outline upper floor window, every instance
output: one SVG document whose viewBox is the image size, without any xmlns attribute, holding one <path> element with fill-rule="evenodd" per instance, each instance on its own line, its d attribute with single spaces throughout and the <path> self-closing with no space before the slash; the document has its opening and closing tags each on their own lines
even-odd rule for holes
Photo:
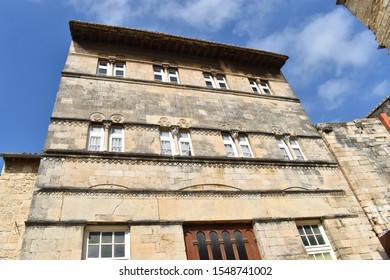
<svg viewBox="0 0 390 280">
<path fill-rule="evenodd" d="M 192 156 L 193 154 L 191 140 L 189 132 L 176 130 L 176 131 L 165 130 L 161 130 L 160 133 L 161 150 L 161 154 L 168 155 L 175 155 L 179 154 L 185 156 Z"/>
<path fill-rule="evenodd" d="M 284 159 L 287 160 L 292 160 L 293 158 L 289 149 L 284 140 L 280 139 L 277 140 L 278 144 L 278 145 Z"/>
<path fill-rule="evenodd" d="M 112 126 L 110 130 L 110 137 L 109 150 L 113 152 L 123 152 L 124 148 L 124 131 L 122 127 L 118 126 Z"/>
<path fill-rule="evenodd" d="M 206 86 L 210 88 L 216 88 L 223 89 L 227 90 L 228 88 L 226 80 L 223 74 L 218 74 L 214 76 L 210 73 L 205 72 L 203 74 Z"/>
<path fill-rule="evenodd" d="M 103 127 L 100 125 L 94 125 L 90 126 L 89 134 L 88 149 L 90 151 L 101 151 L 103 150 L 104 132 Z"/>
<path fill-rule="evenodd" d="M 272 95 L 272 94 L 271 90 L 267 81 L 263 80 L 258 81 L 258 80 L 253 79 L 249 79 L 249 82 L 254 93 L 264 94 L 268 95 Z"/>
<path fill-rule="evenodd" d="M 238 141 L 241 152 L 243 157 L 253 157 L 251 149 L 249 143 L 248 138 L 243 134 L 239 134 L 238 137 Z"/>
<path fill-rule="evenodd" d="M 171 155 L 175 154 L 175 148 L 173 139 L 172 134 L 169 130 L 164 130 L 160 131 L 160 136 L 161 150 L 161 154 L 166 155 Z"/>
<path fill-rule="evenodd" d="M 192 154 L 192 148 L 190 136 L 188 132 L 179 132 L 179 136 L 178 138 L 180 153 L 182 155 L 191 156 Z"/>
<path fill-rule="evenodd" d="M 109 76 L 121 77 L 125 77 L 125 63 L 116 61 L 117 62 L 110 62 L 107 60 L 99 60 L 98 65 L 97 73 L 98 75 Z"/>
<path fill-rule="evenodd" d="M 167 67 L 155 66 L 157 65 L 153 66 L 154 75 L 154 79 L 155 81 L 168 82 L 172 83 L 179 84 L 179 77 L 178 72 L 176 68 Z"/>
<path fill-rule="evenodd" d="M 237 157 L 238 155 L 237 151 L 236 146 L 230 134 L 224 132 L 223 134 L 222 132 L 222 137 L 226 151 L 226 155 L 229 157 Z"/>
<path fill-rule="evenodd" d="M 277 140 L 279 147 L 284 159 L 289 160 L 294 160 L 292 159 L 301 160 L 305 160 L 305 158 L 301 149 L 297 141 L 298 140 L 294 140 L 286 141 L 282 139 Z"/>
<path fill-rule="evenodd" d="M 227 157 L 248 157 L 252 159 L 253 155 L 247 136 L 242 133 L 238 133 L 234 138 L 229 134 L 231 133 L 223 132 L 222 137 L 224 144 L 226 152 Z"/>
<path fill-rule="evenodd" d="M 130 259 L 130 244 L 129 231 L 128 227 L 102 227 L 87 227 L 87 228 L 84 234 L 85 243 L 84 252 L 84 259 Z"/>
<path fill-rule="evenodd" d="M 308 224 L 306 225 L 298 225 L 297 228 L 299 232 L 302 241 L 308 254 L 310 260 L 329 260 L 336 259 L 335 255 L 325 233 L 322 226 L 319 224 Z"/>
</svg>

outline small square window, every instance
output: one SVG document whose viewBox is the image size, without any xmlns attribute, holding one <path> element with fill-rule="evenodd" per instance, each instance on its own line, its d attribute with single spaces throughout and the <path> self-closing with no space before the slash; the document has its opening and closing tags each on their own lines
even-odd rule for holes
<svg viewBox="0 0 390 280">
<path fill-rule="evenodd" d="M 85 243 L 84 256 L 85 259 L 130 259 L 130 246 L 129 231 L 128 227 L 114 226 L 116 227 L 106 226 L 92 226 L 87 228 L 84 234 Z"/>
</svg>

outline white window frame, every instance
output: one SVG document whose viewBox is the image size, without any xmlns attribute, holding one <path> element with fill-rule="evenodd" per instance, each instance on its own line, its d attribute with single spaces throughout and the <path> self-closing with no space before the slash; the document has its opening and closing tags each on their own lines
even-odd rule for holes
<svg viewBox="0 0 390 280">
<path fill-rule="evenodd" d="M 108 60 L 106 60 L 102 59 L 98 61 L 98 64 L 97 75 L 105 76 L 109 76 L 111 75 L 110 70 L 110 64 Z M 100 73 L 101 68 L 102 69 L 106 71 L 106 73 L 104 74 Z M 106 65 L 102 65 L 103 61 Z"/>
<path fill-rule="evenodd" d="M 177 68 L 169 67 L 163 67 L 159 65 L 153 65 L 154 80 L 160 82 L 168 82 L 174 84 L 180 84 L 179 76 Z M 157 76 L 161 77 L 161 81 L 160 79 L 156 79 L 156 75 Z M 177 81 L 172 80 L 174 77 L 176 80 Z"/>
<path fill-rule="evenodd" d="M 229 89 L 227 84 L 225 76 L 221 74 L 217 74 L 215 77 L 215 81 L 217 85 L 218 88 L 220 89 L 227 90 Z M 221 86 L 221 84 L 224 84 L 224 86 Z"/>
<path fill-rule="evenodd" d="M 337 259 L 335 254 L 324 230 L 320 223 L 312 222 L 303 222 L 301 223 L 297 223 L 297 229 L 308 255 L 310 260 L 316 260 L 316 255 L 324 254 L 330 254 L 333 261 Z M 313 236 L 311 237 L 315 239 L 315 243 L 320 243 L 317 236 L 320 235 L 324 242 L 324 244 L 318 245 L 311 245 L 307 235 Z M 319 229 L 319 233 L 315 234 L 306 233 L 306 229 L 303 227 L 310 227 L 313 232 L 315 227 Z M 303 239 L 305 239 L 307 244 L 306 245 Z"/>
<path fill-rule="evenodd" d="M 248 139 L 247 136 L 241 133 L 238 136 L 238 142 L 241 152 L 242 157 L 253 158 L 253 152 L 252 152 L 250 144 Z M 244 155 L 243 146 L 247 146 L 250 154 L 249 156 Z"/>
<path fill-rule="evenodd" d="M 278 145 L 280 150 L 284 150 L 285 151 L 288 158 L 285 157 L 283 151 L 282 154 L 285 160 L 293 160 L 293 158 L 289 148 L 286 143 L 283 139 L 277 139 Z"/>
<path fill-rule="evenodd" d="M 176 153 L 175 144 L 171 131 L 167 130 L 161 130 L 160 133 L 160 138 L 161 154 L 164 155 L 175 155 Z M 169 142 L 170 143 L 171 153 L 164 153 L 163 150 L 163 141 Z M 163 133 L 168 133 L 168 136 L 163 135 Z"/>
<path fill-rule="evenodd" d="M 104 143 L 104 130 L 102 125 L 98 125 L 92 124 L 89 129 L 88 146 L 88 151 L 103 151 Z M 92 138 L 94 137 L 99 137 L 100 139 L 100 145 L 98 150 L 94 149 L 91 149 L 91 145 L 96 146 L 96 144 L 92 144 Z M 94 131 L 93 132 L 94 128 L 99 128 L 99 131 Z"/>
<path fill-rule="evenodd" d="M 121 61 L 116 61 L 112 63 L 109 60 L 105 59 L 99 59 L 98 64 L 97 71 L 97 75 L 104 76 L 111 76 L 124 78 L 126 73 L 126 63 Z M 106 70 L 106 74 L 102 74 L 100 73 L 100 69 L 104 69 Z M 123 71 L 123 75 L 117 75 L 117 71 Z M 108 65 L 103 65 L 100 63 L 104 62 Z M 124 67 L 119 67 L 119 65 L 121 65 Z"/>
<path fill-rule="evenodd" d="M 113 68 L 113 76 L 117 77 L 121 77 L 124 78 L 125 76 L 126 64 L 123 62 L 115 62 Z M 118 71 L 123 71 L 123 74 L 122 75 L 118 75 L 117 72 Z M 120 64 L 123 67 L 119 67 Z"/>
<path fill-rule="evenodd" d="M 192 156 L 194 155 L 192 145 L 191 136 L 190 138 L 190 133 L 187 131 L 179 131 L 178 137 L 178 141 L 179 147 L 180 155 L 188 156 Z M 185 154 L 184 153 L 181 144 L 184 143 L 188 143 L 190 149 L 189 153 L 190 151 L 189 155 Z M 187 136 L 185 137 L 181 136 L 184 134 Z"/>
<path fill-rule="evenodd" d="M 84 235 L 83 258 L 83 259 L 88 260 L 130 260 L 130 231 L 128 226 L 110 226 L 88 226 L 85 228 Z M 101 248 L 102 244 L 106 244 L 101 242 L 101 233 L 105 233 L 112 232 L 110 233 L 119 232 L 124 232 L 124 242 L 122 243 L 116 243 L 120 245 L 124 244 L 125 248 L 125 256 L 121 257 L 101 258 Z M 91 232 L 100 232 L 100 242 L 95 244 L 99 244 L 99 257 L 88 257 L 89 253 L 90 245 L 95 246 L 89 243 L 89 237 Z M 107 243 L 107 245 L 111 244 L 115 244 L 114 242 L 112 243 Z"/>
<path fill-rule="evenodd" d="M 306 159 L 297 141 L 297 140 L 293 139 L 295 140 L 290 140 L 290 146 L 295 159 L 298 160 L 306 160 Z M 299 153 L 300 153 L 300 155 L 298 154 Z M 298 153 L 297 152 L 298 151 Z"/>
<path fill-rule="evenodd" d="M 226 155 L 229 157 L 238 157 L 238 154 L 236 145 L 231 136 L 230 133 L 226 132 L 222 132 L 221 134 L 223 141 L 226 152 Z M 230 145 L 232 147 L 233 155 L 229 155 L 229 152 L 227 148 L 226 147 Z"/>
<path fill-rule="evenodd" d="M 115 125 L 110 128 L 109 145 L 109 151 L 112 152 L 123 152 L 124 150 L 124 128 L 120 126 Z M 121 144 L 120 151 L 113 151 L 113 139 L 117 138 L 115 139 L 121 139 Z M 120 129 L 120 133 L 116 133 L 115 134 L 114 129 Z"/>
<path fill-rule="evenodd" d="M 261 91 L 259 87 L 254 79 L 249 79 L 249 82 L 254 93 L 259 94 L 261 94 Z"/>
<path fill-rule="evenodd" d="M 211 73 L 207 72 L 203 72 L 203 75 L 205 83 L 208 88 L 215 88 L 219 89 L 228 90 L 229 88 L 224 75 L 220 74 L 212 75 Z M 210 83 L 210 85 L 207 84 Z M 221 86 L 222 85 L 224 86 Z"/>
<path fill-rule="evenodd" d="M 258 85 L 261 90 L 263 94 L 269 95 L 273 95 L 273 94 L 269 86 L 269 85 L 268 81 L 264 80 L 260 80 L 260 81 L 259 85 Z"/>
</svg>

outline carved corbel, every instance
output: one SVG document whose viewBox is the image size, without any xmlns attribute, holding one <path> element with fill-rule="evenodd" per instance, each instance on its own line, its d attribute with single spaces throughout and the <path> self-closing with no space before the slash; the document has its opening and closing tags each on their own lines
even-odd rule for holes
<svg viewBox="0 0 390 280">
<path fill-rule="evenodd" d="M 170 128 L 171 132 L 173 136 L 177 136 L 179 133 L 179 126 L 177 125 L 171 125 Z"/>
</svg>

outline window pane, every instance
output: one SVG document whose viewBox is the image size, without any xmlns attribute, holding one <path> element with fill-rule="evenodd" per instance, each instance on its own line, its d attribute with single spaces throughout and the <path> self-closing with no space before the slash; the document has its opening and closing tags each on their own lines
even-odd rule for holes
<svg viewBox="0 0 390 280">
<path fill-rule="evenodd" d="M 180 138 L 188 138 L 188 133 L 186 132 L 180 132 L 179 136 L 180 134 Z"/>
<path fill-rule="evenodd" d="M 105 69 L 99 68 L 98 73 L 98 74 L 103 75 L 107 75 L 107 69 Z"/>
<path fill-rule="evenodd" d="M 89 238 L 88 243 L 91 244 L 96 244 L 100 243 L 100 232 L 90 232 L 89 234 Z"/>
<path fill-rule="evenodd" d="M 112 232 L 102 232 L 102 243 L 112 243 Z"/>
<path fill-rule="evenodd" d="M 91 258 L 98 258 L 99 256 L 99 245 L 88 245 L 88 256 L 86 257 Z"/>
<path fill-rule="evenodd" d="M 235 155 L 233 148 L 231 144 L 225 144 L 226 152 L 228 157 L 234 157 Z"/>
<path fill-rule="evenodd" d="M 222 260 L 222 256 L 221 252 L 218 238 L 217 233 L 213 231 L 213 232 L 210 233 L 210 239 L 212 248 L 213 258 L 215 260 Z"/>
<path fill-rule="evenodd" d="M 299 226 L 297 227 L 300 235 L 304 235 L 304 231 L 302 226 Z"/>
<path fill-rule="evenodd" d="M 212 82 L 208 81 L 204 81 L 206 82 L 206 86 L 210 88 L 213 88 L 213 86 Z"/>
<path fill-rule="evenodd" d="M 311 246 L 313 246 L 318 245 L 318 244 L 314 236 L 312 235 L 308 235 L 310 236 L 307 236 L 309 240 Z"/>
<path fill-rule="evenodd" d="M 119 77 L 123 77 L 124 75 L 124 71 L 122 70 L 116 70 L 115 72 L 115 76 Z"/>
<path fill-rule="evenodd" d="M 316 260 L 314 254 L 309 254 L 309 260 Z"/>
<path fill-rule="evenodd" d="M 101 248 L 101 258 L 111 258 L 112 256 L 112 245 L 102 245 Z"/>
<path fill-rule="evenodd" d="M 230 234 L 226 231 L 225 230 L 222 234 L 224 245 L 226 256 L 228 261 L 229 260 L 235 260 L 234 252 L 233 250 L 232 243 L 230 238 Z"/>
<path fill-rule="evenodd" d="M 281 147 L 280 149 L 282 153 L 283 158 L 287 160 L 291 159 L 290 158 L 288 154 L 286 149 Z"/>
<path fill-rule="evenodd" d="M 313 234 L 313 232 L 310 226 L 304 226 L 304 227 L 306 234 Z"/>
<path fill-rule="evenodd" d="M 170 77 L 170 82 L 173 83 L 178 83 L 178 81 L 177 77 L 171 76 Z"/>
<path fill-rule="evenodd" d="M 190 156 L 191 154 L 190 143 L 186 142 L 181 142 L 180 145 L 181 151 L 183 156 L 184 155 Z"/>
<path fill-rule="evenodd" d="M 171 155 L 172 153 L 171 146 L 171 142 L 169 141 L 161 141 L 161 147 L 162 151 L 161 149 L 162 154 Z"/>
<path fill-rule="evenodd" d="M 304 234 L 303 236 L 301 236 L 302 241 L 304 244 L 304 246 L 309 246 L 309 243 L 307 238 Z"/>
<path fill-rule="evenodd" d="M 196 236 L 197 236 L 198 246 L 200 260 L 209 260 L 209 258 L 206 243 L 205 236 L 203 232 L 198 232 Z"/>
<path fill-rule="evenodd" d="M 123 232 L 115 232 L 114 235 L 114 242 L 117 243 L 125 243 L 125 233 Z"/>
<path fill-rule="evenodd" d="M 241 149 L 244 157 L 252 157 L 249 147 L 246 145 L 241 145 Z"/>
<path fill-rule="evenodd" d="M 237 247 L 238 252 L 240 260 L 248 260 L 248 258 L 244 242 L 243 241 L 242 235 L 240 231 L 235 231 L 234 236 L 236 241 Z"/>
<path fill-rule="evenodd" d="M 124 257 L 125 255 L 125 245 L 121 244 L 122 245 L 114 245 L 114 257 L 118 258 L 120 257 Z"/>
<path fill-rule="evenodd" d="M 321 235 L 316 235 L 317 240 L 319 245 L 324 245 L 325 243 L 325 241 L 322 235 L 320 234 Z"/>
<path fill-rule="evenodd" d="M 323 253 L 324 259 L 327 260 L 332 260 L 332 257 L 330 253 Z"/>
</svg>

